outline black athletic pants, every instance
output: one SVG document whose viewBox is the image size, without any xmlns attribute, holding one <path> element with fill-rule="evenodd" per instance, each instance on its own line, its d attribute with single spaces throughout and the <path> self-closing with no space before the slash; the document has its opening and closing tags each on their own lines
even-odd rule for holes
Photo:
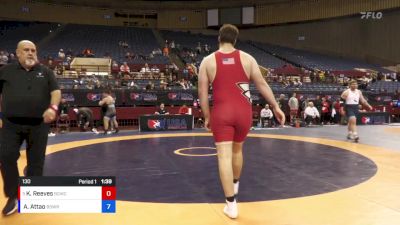
<svg viewBox="0 0 400 225">
<path fill-rule="evenodd" d="M 1 130 L 0 153 L 1 173 L 4 184 L 4 192 L 6 196 L 10 198 L 17 197 L 18 187 L 19 171 L 18 173 L 17 161 L 20 155 L 20 149 L 23 141 L 26 141 L 27 169 L 27 176 L 42 176 L 49 129 L 49 125 L 42 122 L 37 125 L 22 125 L 11 122 L 3 118 L 3 127 Z"/>
</svg>

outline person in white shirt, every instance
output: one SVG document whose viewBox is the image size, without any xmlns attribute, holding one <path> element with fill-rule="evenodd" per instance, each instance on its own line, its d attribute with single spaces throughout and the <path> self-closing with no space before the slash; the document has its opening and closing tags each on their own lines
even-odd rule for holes
<svg viewBox="0 0 400 225">
<path fill-rule="evenodd" d="M 294 122 L 294 119 L 297 118 L 299 106 L 299 102 L 296 96 L 296 93 L 293 93 L 292 97 L 289 99 L 288 104 L 288 105 L 290 109 L 290 122 Z"/>
<path fill-rule="evenodd" d="M 315 107 L 314 106 L 313 102 L 309 102 L 307 107 L 304 112 L 304 117 L 305 121 L 307 124 L 308 125 L 313 121 L 315 121 L 318 125 L 320 122 L 320 115 L 318 109 Z"/>
<path fill-rule="evenodd" d="M 151 71 L 151 70 L 148 64 L 146 62 L 143 68 L 141 68 L 140 72 L 143 73 L 150 73 Z"/>
<path fill-rule="evenodd" d="M 265 126 L 265 122 L 267 122 L 267 126 L 270 127 L 274 124 L 272 124 L 273 120 L 273 113 L 269 107 L 268 103 L 267 105 L 266 103 L 265 108 L 262 109 L 260 113 L 261 123 L 261 127 L 263 127 Z"/>
<path fill-rule="evenodd" d="M 58 58 L 60 59 L 64 59 L 65 58 L 65 54 L 63 49 L 60 49 L 58 53 Z"/>
</svg>

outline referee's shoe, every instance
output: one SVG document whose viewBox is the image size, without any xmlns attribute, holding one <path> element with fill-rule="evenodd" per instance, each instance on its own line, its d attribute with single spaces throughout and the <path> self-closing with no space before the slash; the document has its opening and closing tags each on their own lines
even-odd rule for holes
<svg viewBox="0 0 400 225">
<path fill-rule="evenodd" d="M 2 213 L 5 217 L 6 216 L 10 215 L 17 211 L 18 207 L 18 199 L 16 198 L 9 198 L 5 206 L 2 211 Z"/>
</svg>

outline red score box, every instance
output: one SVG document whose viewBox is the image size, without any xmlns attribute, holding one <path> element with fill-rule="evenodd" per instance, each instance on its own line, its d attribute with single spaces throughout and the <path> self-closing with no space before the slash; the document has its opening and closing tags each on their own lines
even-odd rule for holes
<svg viewBox="0 0 400 225">
<path fill-rule="evenodd" d="M 102 189 L 102 200 L 115 200 L 116 198 L 116 191 L 115 186 L 103 186 Z"/>
</svg>

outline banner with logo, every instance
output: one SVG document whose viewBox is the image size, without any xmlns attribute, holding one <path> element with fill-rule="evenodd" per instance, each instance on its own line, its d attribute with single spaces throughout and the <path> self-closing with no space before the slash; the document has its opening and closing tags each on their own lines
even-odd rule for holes
<svg viewBox="0 0 400 225">
<path fill-rule="evenodd" d="M 363 113 L 359 113 L 359 114 L 357 117 L 357 124 L 362 125 L 377 125 L 387 123 L 389 123 L 389 118 L 390 116 L 388 112 L 367 112 Z"/>
<path fill-rule="evenodd" d="M 99 106 L 99 102 L 102 98 L 103 91 L 101 90 L 83 90 L 77 89 L 75 90 L 62 90 L 62 98 L 66 99 L 67 102 L 70 106 L 89 107 Z M 115 98 L 116 102 L 115 104 L 119 106 L 123 105 L 123 94 L 122 90 L 117 90 L 112 92 L 113 97 Z"/>
<path fill-rule="evenodd" d="M 182 130 L 189 130 L 193 129 L 194 118 L 193 115 L 145 115 L 139 117 L 139 130 L 142 131 L 161 131 Z"/>
<path fill-rule="evenodd" d="M 164 103 L 168 105 L 184 105 L 182 104 L 192 105 L 197 98 L 197 91 L 165 91 L 161 92 L 149 91 L 143 91 L 127 90 L 125 94 L 125 104 L 128 105 L 153 105 L 151 106 L 157 105 L 161 103 Z"/>
</svg>

